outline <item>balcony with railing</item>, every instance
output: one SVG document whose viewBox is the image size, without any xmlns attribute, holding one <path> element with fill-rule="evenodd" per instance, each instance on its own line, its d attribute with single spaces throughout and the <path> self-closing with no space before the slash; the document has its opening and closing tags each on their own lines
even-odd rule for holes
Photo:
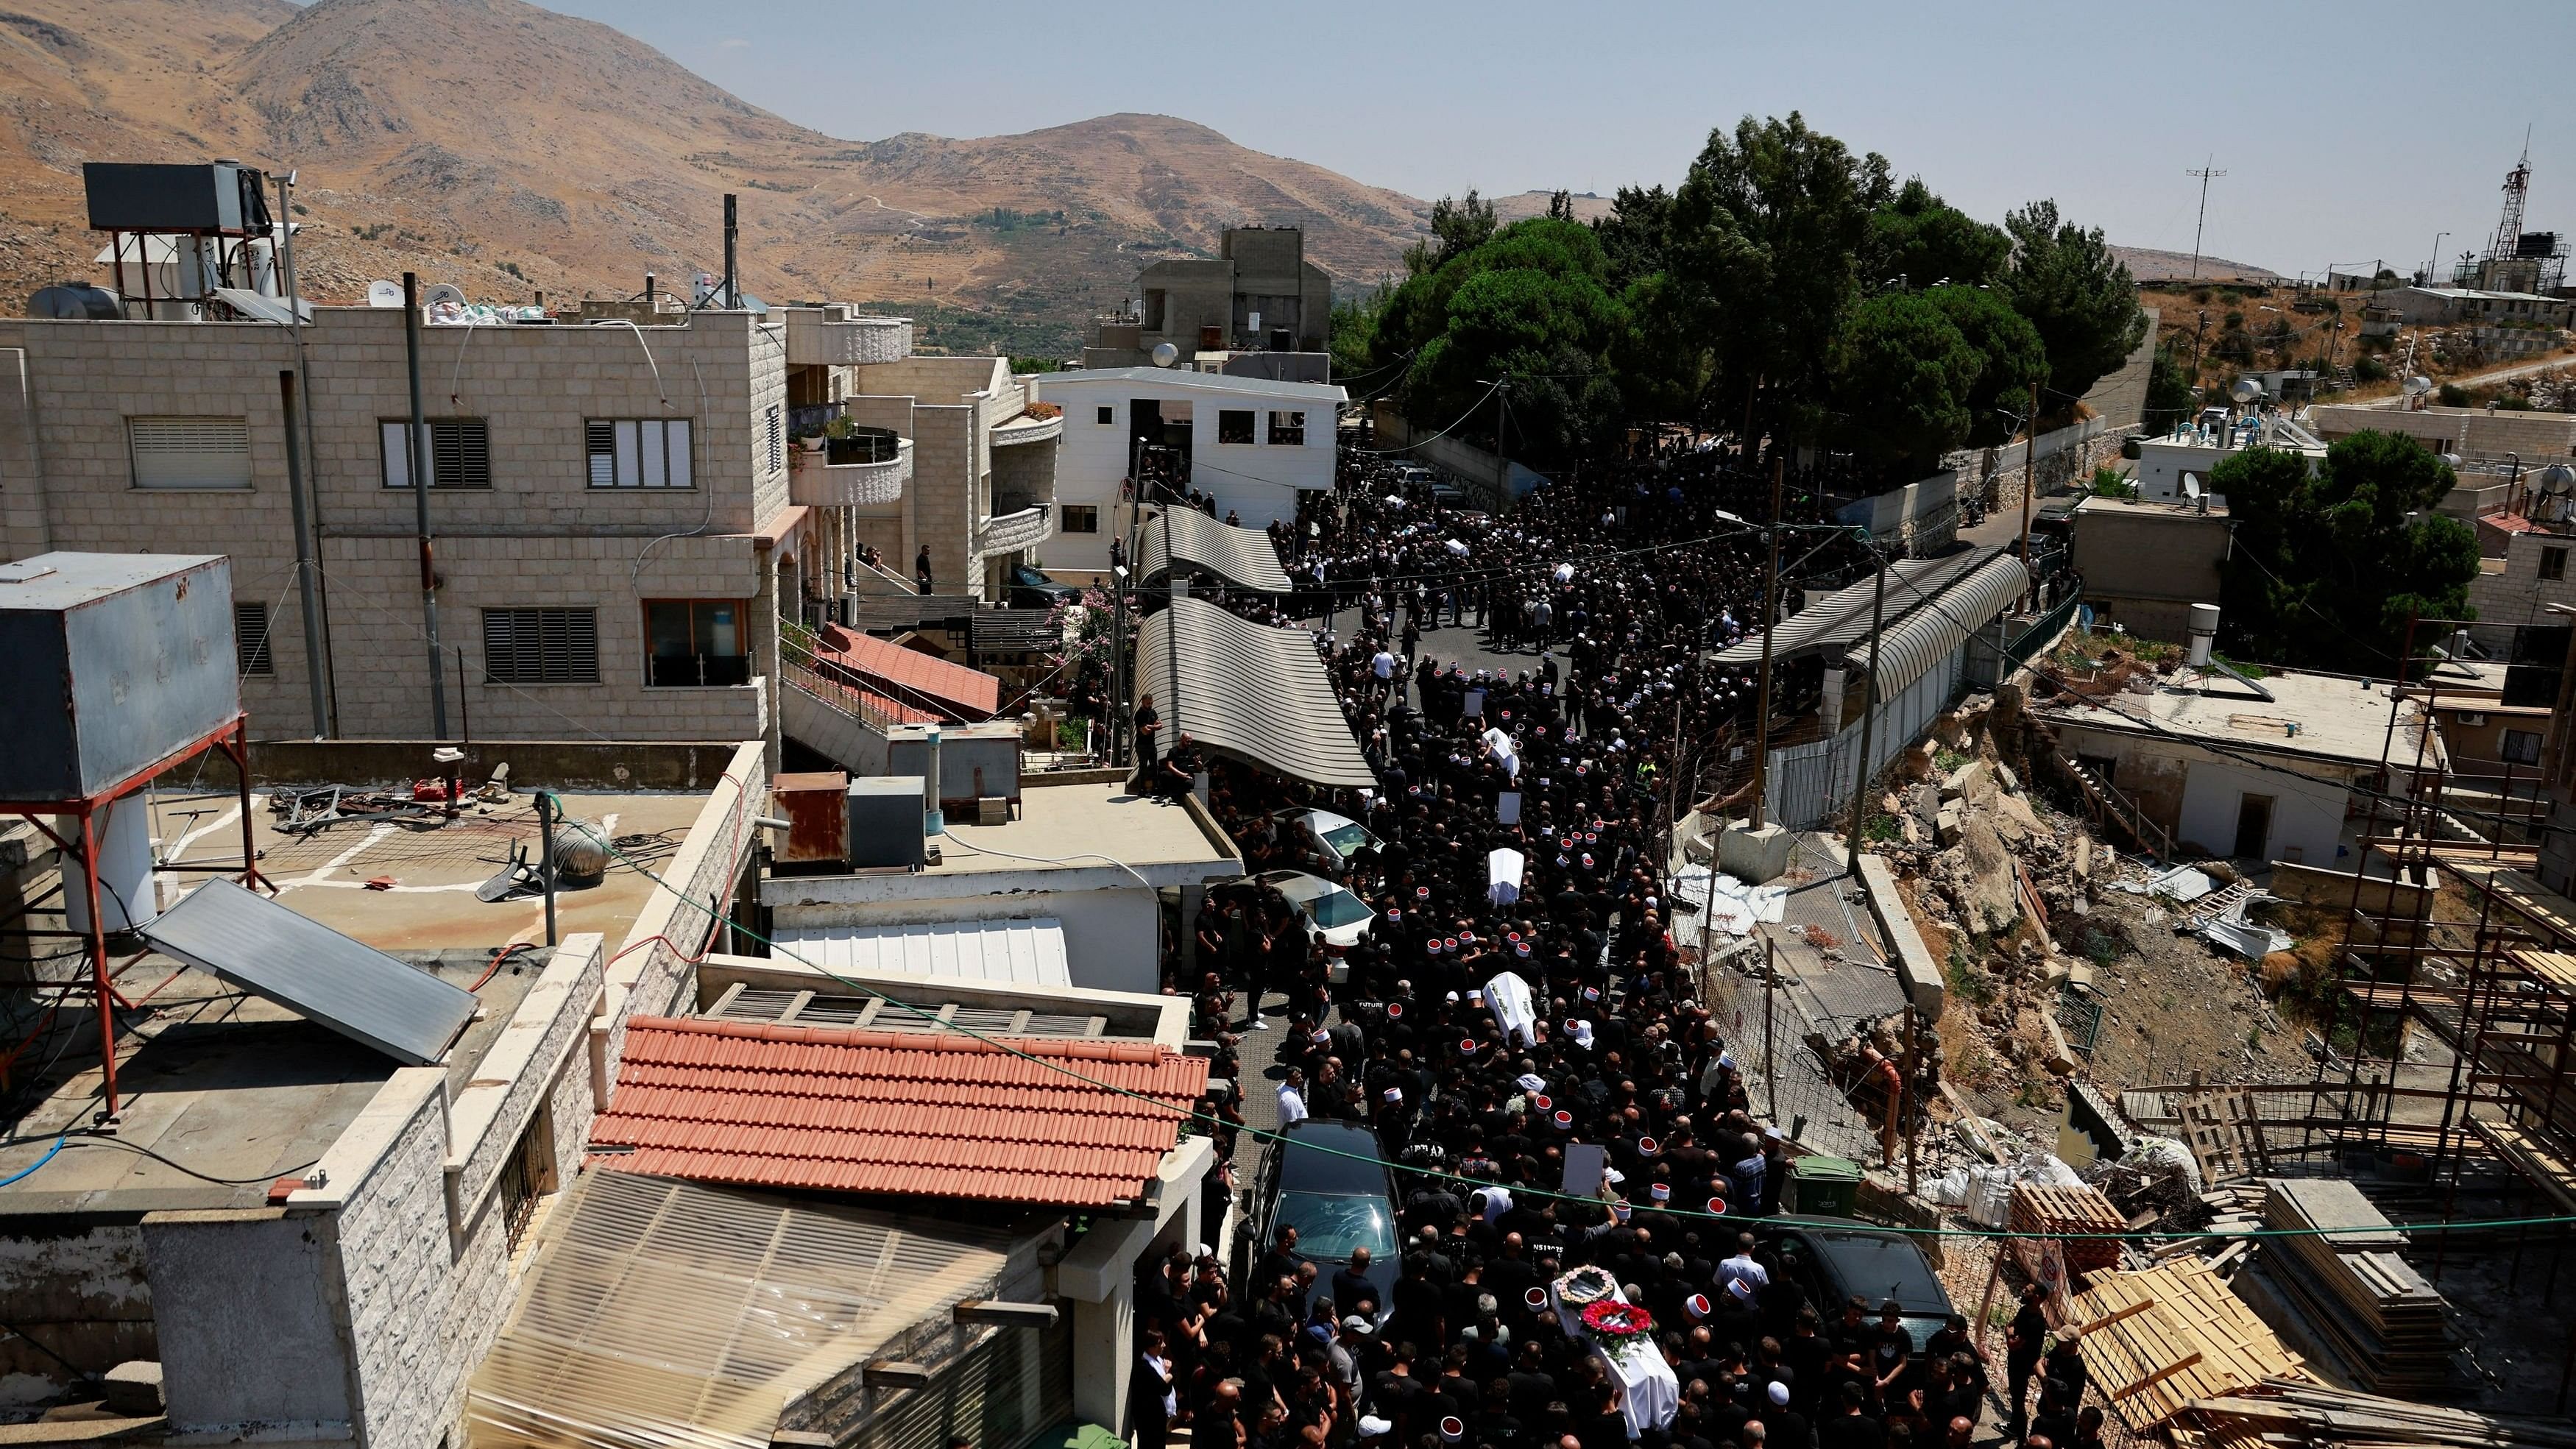
<svg viewBox="0 0 2576 1449">
<path fill-rule="evenodd" d="M 987 557 L 1032 547 L 1052 536 L 1054 529 L 1054 511 L 1050 506 L 1037 505 L 986 519 L 979 526 L 977 532 L 977 551 L 979 556 Z"/>
<path fill-rule="evenodd" d="M 793 366 L 848 365 L 895 362 L 912 355 L 914 326 L 910 318 L 857 316 L 843 303 L 786 309 L 788 361 Z"/>
<path fill-rule="evenodd" d="M 846 437 L 825 437 L 823 449 L 800 454 L 790 480 L 790 501 L 796 505 L 812 507 L 858 507 L 898 503 L 914 473 L 914 443 L 885 430 L 861 429 Z"/>
</svg>

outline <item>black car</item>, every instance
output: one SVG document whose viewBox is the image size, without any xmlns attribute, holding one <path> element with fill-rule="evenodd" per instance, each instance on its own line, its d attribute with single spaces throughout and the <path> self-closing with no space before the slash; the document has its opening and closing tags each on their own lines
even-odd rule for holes
<svg viewBox="0 0 2576 1449">
<path fill-rule="evenodd" d="M 1011 570 L 1008 579 L 1008 601 L 1011 607 L 1044 609 L 1078 600 L 1081 590 L 1053 580 L 1041 570 L 1031 565 L 1021 564 Z"/>
<path fill-rule="evenodd" d="M 1373 1130 L 1345 1123 L 1311 1119 L 1290 1125 L 1268 1155 L 1255 1196 L 1256 1213 L 1246 1244 L 1246 1269 L 1272 1248 L 1278 1226 L 1293 1225 L 1299 1233 L 1298 1252 L 1318 1265 L 1317 1293 L 1328 1293 L 1333 1275 L 1350 1263 L 1353 1248 L 1367 1247 L 1372 1259 L 1364 1275 L 1377 1292 L 1381 1320 L 1393 1304 L 1392 1291 L 1398 1276 L 1396 1182 Z"/>
<path fill-rule="evenodd" d="M 1848 1220 L 1805 1217 L 1777 1217 L 1753 1221 L 1756 1234 L 1779 1253 L 1785 1267 L 1829 1325 L 1838 1319 L 1842 1304 L 1855 1295 L 1866 1300 L 1873 1321 L 1884 1301 L 1896 1300 L 1915 1348 L 1921 1350 L 1955 1310 L 1941 1282 L 1914 1236 L 1874 1229 Z"/>
</svg>

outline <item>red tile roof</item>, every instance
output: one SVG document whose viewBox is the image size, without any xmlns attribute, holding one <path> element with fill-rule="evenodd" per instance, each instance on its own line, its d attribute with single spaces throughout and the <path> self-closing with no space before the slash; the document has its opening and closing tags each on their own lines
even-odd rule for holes
<svg viewBox="0 0 2576 1449">
<path fill-rule="evenodd" d="M 990 718 L 999 708 L 1001 684 L 999 678 L 861 633 L 828 626 L 821 634 L 816 651 L 817 663 L 829 672 L 843 672 L 856 684 L 888 693 L 909 704 L 937 711 L 946 720 L 971 722 Z"/>
<path fill-rule="evenodd" d="M 599 1156 L 602 1166 L 709 1182 L 1089 1207 L 1117 1205 L 1139 1197 L 1178 1137 L 1183 1110 L 1205 1091 L 1208 1063 L 1147 1042 L 1049 1038 L 1012 1038 L 1010 1045 L 1036 1062 L 970 1036 L 640 1016 L 628 1026 L 616 1089 L 590 1131 L 593 1148 L 633 1148 Z"/>
</svg>

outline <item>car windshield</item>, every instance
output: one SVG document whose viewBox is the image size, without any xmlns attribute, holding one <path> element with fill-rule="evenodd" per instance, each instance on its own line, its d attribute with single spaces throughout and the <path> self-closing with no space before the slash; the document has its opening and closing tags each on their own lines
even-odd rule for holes
<svg viewBox="0 0 2576 1449">
<path fill-rule="evenodd" d="M 1932 1275 L 1919 1249 L 1909 1242 L 1872 1234 L 1845 1232 L 1816 1233 L 1818 1250 L 1824 1253 L 1845 1291 L 1869 1298 L 1873 1304 L 1893 1297 L 1907 1313 L 1946 1313 L 1951 1306 L 1936 1277 Z"/>
<path fill-rule="evenodd" d="M 1367 1248 L 1374 1260 L 1388 1261 L 1395 1250 L 1385 1201 L 1372 1197 L 1296 1192 L 1282 1192 L 1274 1221 L 1298 1229 L 1298 1250 L 1310 1258 L 1347 1262 L 1356 1248 Z"/>
<path fill-rule="evenodd" d="M 1361 825 L 1350 823 L 1324 832 L 1321 837 L 1325 844 L 1342 856 L 1347 857 L 1373 843 L 1371 835 Z"/>
<path fill-rule="evenodd" d="M 1309 911 L 1318 926 L 1328 930 L 1368 920 L 1372 914 L 1370 908 L 1347 890 L 1336 890 L 1308 902 Z"/>
</svg>

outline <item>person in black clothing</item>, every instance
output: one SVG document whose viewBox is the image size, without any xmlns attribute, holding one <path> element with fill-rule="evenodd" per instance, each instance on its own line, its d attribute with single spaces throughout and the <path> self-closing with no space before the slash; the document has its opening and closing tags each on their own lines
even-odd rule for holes
<svg viewBox="0 0 2576 1449">
<path fill-rule="evenodd" d="M 2033 1283 L 2022 1290 L 2021 1306 L 2007 1328 L 2007 1386 L 2006 1423 L 2008 1435 L 2018 1436 L 2026 1424 L 2025 1411 L 2027 1389 L 2040 1364 L 2047 1327 L 2044 1311 L 2045 1289 Z"/>
<path fill-rule="evenodd" d="M 915 575 L 919 594 L 926 596 L 934 592 L 934 574 L 929 550 L 925 544 L 919 550 L 915 564 Z"/>
<path fill-rule="evenodd" d="M 1177 1414 L 1177 1370 L 1167 1355 L 1165 1334 L 1159 1329 L 1147 1328 L 1143 1335 L 1143 1346 L 1132 1369 L 1129 1409 L 1136 1426 L 1137 1449 L 1164 1449 L 1172 1420 Z"/>
<path fill-rule="evenodd" d="M 1152 693 L 1141 694 L 1133 718 L 1135 746 L 1139 775 L 1150 775 L 1157 756 L 1159 741 L 1159 715 L 1155 709 Z"/>
<path fill-rule="evenodd" d="M 1861 1384 L 1854 1382 L 1845 1385 L 1838 1396 L 1836 1412 L 1821 1423 L 1816 1429 L 1818 1449 L 1885 1449 L 1885 1432 L 1879 1421 L 1864 1414 L 1865 1393 Z"/>
</svg>

